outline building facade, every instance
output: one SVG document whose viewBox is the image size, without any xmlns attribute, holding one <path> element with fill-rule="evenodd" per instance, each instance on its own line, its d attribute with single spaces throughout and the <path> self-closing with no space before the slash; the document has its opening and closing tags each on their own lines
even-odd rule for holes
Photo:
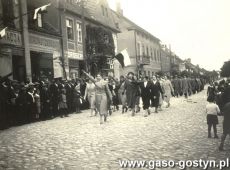
<svg viewBox="0 0 230 170">
<path fill-rule="evenodd" d="M 21 5 L 19 1 L 10 1 L 0 0 L 0 30 L 1 30 L 6 27 L 7 27 L 6 31 L 6 35 L 0 39 L 0 76 L 4 76 L 10 73 L 14 73 L 12 74 L 14 75 L 10 77 L 12 78 L 23 81 L 25 78 L 25 69 L 24 48 L 22 29 L 22 25 L 21 24 L 22 20 L 20 16 Z M 14 18 L 18 18 L 15 21 Z"/>
<path fill-rule="evenodd" d="M 130 72 L 134 72 L 136 74 L 140 76 L 151 76 L 155 74 L 157 72 L 161 70 L 161 51 L 160 40 L 149 33 L 131 21 L 125 17 L 118 11 L 123 11 L 118 9 L 117 12 L 113 11 L 114 17 L 114 19 L 121 32 L 117 34 L 118 50 L 118 52 L 123 51 L 121 50 L 127 49 L 129 55 L 131 60 L 131 65 L 124 68 L 120 67 L 119 72 L 125 75 Z"/>
<path fill-rule="evenodd" d="M 162 45 L 161 52 L 161 71 L 166 74 L 170 74 L 171 72 L 171 52 L 169 48 L 168 49 L 166 45 Z"/>
</svg>

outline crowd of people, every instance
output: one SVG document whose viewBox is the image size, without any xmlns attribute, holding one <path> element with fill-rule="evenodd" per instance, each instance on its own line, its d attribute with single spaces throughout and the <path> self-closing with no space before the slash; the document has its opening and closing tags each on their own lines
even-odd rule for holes
<svg viewBox="0 0 230 170">
<path fill-rule="evenodd" d="M 174 77 L 154 75 L 153 77 L 143 76 L 138 78 L 132 71 L 125 76 L 120 76 L 120 79 L 112 77 L 103 78 L 99 73 L 95 78 L 83 70 L 84 78 L 79 79 L 65 80 L 60 78 L 50 81 L 46 80 L 38 82 L 33 82 L 27 81 L 22 83 L 6 78 L 0 78 L 0 129 L 4 129 L 12 126 L 25 124 L 37 121 L 51 119 L 60 116 L 61 118 L 68 117 L 70 113 L 81 113 L 81 109 L 90 109 L 89 117 L 100 115 L 100 124 L 106 122 L 107 118 L 112 112 L 120 110 L 122 114 L 131 110 L 131 116 L 135 116 L 143 108 L 143 116 L 146 117 L 153 112 L 157 113 L 162 110 L 162 104 L 167 108 L 170 107 L 170 101 L 171 97 L 177 97 L 184 96 L 186 100 L 191 95 L 198 93 L 203 90 L 207 80 L 200 78 L 196 78 L 185 76 L 180 77 L 176 75 Z M 214 138 L 218 138 L 216 125 L 218 124 L 218 115 L 224 116 L 223 129 L 223 134 L 221 138 L 221 143 L 218 149 L 223 150 L 224 142 L 226 137 L 230 132 L 230 80 L 222 80 L 218 82 L 210 81 L 207 91 L 207 99 L 208 103 L 206 107 L 208 130 L 208 137 L 211 138 L 211 129 L 213 126 L 214 134 Z"/>
<path fill-rule="evenodd" d="M 208 138 L 212 138 L 211 132 L 212 126 L 213 128 L 214 134 L 214 138 L 218 138 L 217 131 L 217 127 L 216 127 L 219 122 L 218 120 L 218 116 L 224 116 L 223 127 L 223 133 L 221 138 L 221 142 L 219 148 L 222 152 L 224 146 L 224 142 L 226 138 L 227 135 L 230 134 L 230 80 L 228 80 L 222 79 L 224 80 L 214 82 L 210 82 L 210 83 L 207 90 L 207 99 L 208 103 L 206 106 L 207 119 L 208 129 Z"/>
<path fill-rule="evenodd" d="M 58 116 L 62 117 L 66 117 L 71 113 L 80 113 L 82 109 L 90 109 L 90 116 L 100 115 L 100 123 L 107 121 L 107 116 L 120 109 L 119 107 L 121 104 L 121 112 L 124 113 L 130 110 L 132 117 L 141 110 L 140 103 L 142 103 L 145 117 L 151 114 L 151 107 L 155 108 L 155 113 L 161 110 L 161 106 L 165 102 L 167 106 L 165 107 L 170 107 L 170 98 L 174 96 L 178 97 L 184 95 L 187 99 L 187 97 L 204 89 L 205 79 L 189 78 L 185 76 L 182 79 L 176 76 L 172 78 L 165 76 L 155 76 L 138 78 L 132 71 L 125 76 L 120 76 L 120 79 L 109 77 L 103 79 L 101 75 L 97 75 L 95 79 L 87 73 L 83 71 L 85 76 L 81 79 L 65 80 L 59 78 L 51 81 L 46 80 L 38 82 L 30 82 L 29 80 L 24 83 L 21 83 L 8 79 L 1 82 L 0 91 L 0 119 L 1 129 L 9 127 L 28 123 L 41 120 L 45 120 L 54 118 Z"/>
<path fill-rule="evenodd" d="M 82 95 L 85 93 L 81 90 L 85 88 L 85 82 L 79 79 L 68 81 L 60 79 L 55 79 L 52 81 L 43 81 L 31 83 L 29 80 L 24 83 L 20 83 L 13 80 L 7 79 L 1 82 L 0 91 L 0 128 L 4 129 L 12 126 L 24 124 L 36 121 L 43 120 L 51 119 L 58 116 L 62 117 L 67 117 L 69 114 L 74 112 L 79 113 L 81 108 L 84 108 Z"/>
</svg>

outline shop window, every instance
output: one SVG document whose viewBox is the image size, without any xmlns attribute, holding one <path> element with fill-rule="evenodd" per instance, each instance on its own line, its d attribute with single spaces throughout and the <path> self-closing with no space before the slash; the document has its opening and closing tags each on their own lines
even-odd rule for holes
<svg viewBox="0 0 230 170">
<path fill-rule="evenodd" d="M 70 40 L 74 40 L 73 26 L 73 20 L 69 19 L 66 19 L 67 34 L 67 38 Z"/>
<path fill-rule="evenodd" d="M 82 43 L 82 27 L 81 23 L 77 23 L 77 39 L 79 43 Z"/>
</svg>

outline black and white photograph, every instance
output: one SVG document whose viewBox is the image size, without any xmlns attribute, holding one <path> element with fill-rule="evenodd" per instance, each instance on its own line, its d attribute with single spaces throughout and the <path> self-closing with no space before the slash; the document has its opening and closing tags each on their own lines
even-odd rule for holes
<svg viewBox="0 0 230 170">
<path fill-rule="evenodd" d="M 230 170 L 230 31 L 230 0 L 0 0 L 0 170 L 133 170 Z"/>
</svg>

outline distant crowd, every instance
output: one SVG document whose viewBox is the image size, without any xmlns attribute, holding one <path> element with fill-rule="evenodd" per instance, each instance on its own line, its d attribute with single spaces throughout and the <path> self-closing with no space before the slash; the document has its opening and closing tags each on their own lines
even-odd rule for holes
<svg viewBox="0 0 230 170">
<path fill-rule="evenodd" d="M 154 107 L 157 114 L 161 109 L 162 104 L 167 103 L 166 107 L 170 107 L 170 98 L 174 96 L 178 97 L 184 95 L 186 98 L 191 95 L 199 92 L 204 89 L 206 81 L 200 78 L 178 77 L 171 78 L 166 76 L 157 76 L 137 78 L 137 76 L 132 73 L 130 73 L 125 76 L 121 76 L 119 80 L 116 78 L 111 77 L 103 78 L 98 74 L 95 78 L 84 72 L 86 78 L 69 80 L 57 79 L 35 82 L 26 81 L 25 83 L 20 83 L 16 81 L 8 79 L 1 80 L 0 93 L 0 128 L 3 129 L 16 125 L 20 125 L 37 121 L 51 119 L 59 116 L 63 118 L 69 116 L 70 113 L 81 113 L 81 109 L 90 109 L 90 116 L 100 115 L 100 123 L 106 121 L 108 115 L 115 111 L 120 110 L 124 113 L 130 110 L 133 117 L 136 113 L 140 111 L 140 101 L 142 101 L 144 113 L 144 116 L 148 116 L 151 112 L 149 108 Z"/>
</svg>

